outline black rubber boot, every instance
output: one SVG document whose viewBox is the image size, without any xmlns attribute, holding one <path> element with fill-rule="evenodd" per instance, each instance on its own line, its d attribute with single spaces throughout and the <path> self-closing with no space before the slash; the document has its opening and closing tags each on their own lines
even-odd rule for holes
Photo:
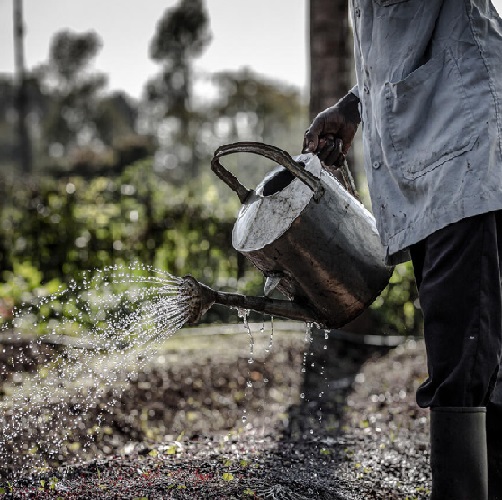
<svg viewBox="0 0 502 500">
<path fill-rule="evenodd" d="M 486 432 L 486 409 L 479 407 L 438 407 L 431 410 L 431 453 L 432 487 L 431 500 L 488 500 L 488 474 Z"/>
<path fill-rule="evenodd" d="M 500 407 L 490 404 L 487 408 L 486 426 L 488 458 L 488 482 L 489 500 L 502 500 L 502 412 Z"/>
</svg>

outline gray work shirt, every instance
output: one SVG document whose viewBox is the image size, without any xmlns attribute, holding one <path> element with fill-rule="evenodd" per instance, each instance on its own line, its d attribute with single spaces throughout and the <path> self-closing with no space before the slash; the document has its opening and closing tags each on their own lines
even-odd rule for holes
<svg viewBox="0 0 502 500">
<path fill-rule="evenodd" d="M 502 208 L 502 22 L 489 0 L 351 0 L 351 15 L 354 28 L 357 86 L 352 90 L 360 96 L 365 167 L 375 218 L 390 264 L 404 260 L 406 248 L 442 228 L 461 219 Z"/>
</svg>

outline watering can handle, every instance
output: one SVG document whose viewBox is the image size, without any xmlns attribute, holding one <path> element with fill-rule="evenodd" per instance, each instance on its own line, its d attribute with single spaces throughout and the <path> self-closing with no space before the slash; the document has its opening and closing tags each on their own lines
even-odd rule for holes
<svg viewBox="0 0 502 500">
<path fill-rule="evenodd" d="M 290 171 L 295 176 L 305 183 L 314 192 L 314 200 L 317 201 L 322 197 L 324 190 L 319 179 L 305 169 L 302 163 L 297 162 L 285 151 L 273 146 L 258 142 L 238 142 L 219 147 L 214 153 L 213 159 L 211 161 L 211 167 L 214 173 L 229 186 L 232 190 L 236 192 L 242 204 L 251 192 L 251 191 L 241 184 L 235 176 L 223 167 L 219 161 L 221 157 L 234 153 L 245 152 L 257 154 L 263 156 L 276 162 Z"/>
</svg>

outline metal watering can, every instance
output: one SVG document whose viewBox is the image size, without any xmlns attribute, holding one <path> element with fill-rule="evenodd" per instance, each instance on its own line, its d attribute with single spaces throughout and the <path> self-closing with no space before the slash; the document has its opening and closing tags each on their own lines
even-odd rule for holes
<svg viewBox="0 0 502 500">
<path fill-rule="evenodd" d="M 241 142 L 220 147 L 215 151 L 211 166 L 215 174 L 237 194 L 242 204 L 233 229 L 232 241 L 233 247 L 247 257 L 266 277 L 265 296 L 274 289 L 286 296 L 285 300 L 262 297 L 251 297 L 214 291 L 189 276 L 184 277 L 183 290 L 192 298 L 190 323 L 195 323 L 215 303 L 228 306 L 264 312 L 268 314 L 315 323 L 326 328 L 339 328 L 354 319 L 370 305 L 387 284 L 393 269 L 385 264 L 385 253 L 372 215 L 333 175 L 325 170 L 316 155 L 306 154 L 293 158 L 286 152 L 272 146 L 254 142 Z M 243 186 L 238 179 L 221 165 L 220 158 L 230 154 L 243 152 L 258 154 L 274 161 L 280 165 L 267 175 L 254 191 Z"/>
</svg>

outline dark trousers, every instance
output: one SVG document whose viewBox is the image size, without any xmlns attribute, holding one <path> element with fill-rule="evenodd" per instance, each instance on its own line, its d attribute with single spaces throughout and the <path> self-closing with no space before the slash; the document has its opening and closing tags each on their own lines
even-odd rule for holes
<svg viewBox="0 0 502 500">
<path fill-rule="evenodd" d="M 499 368 L 502 350 L 502 293 L 501 288 L 502 266 L 502 212 L 492 212 L 462 220 L 437 232 L 410 248 L 424 321 L 424 331 L 429 377 L 417 390 L 416 399 L 420 407 L 454 406 L 458 407 L 487 406 L 493 409 L 493 413 L 502 415 L 502 372 Z"/>
</svg>

